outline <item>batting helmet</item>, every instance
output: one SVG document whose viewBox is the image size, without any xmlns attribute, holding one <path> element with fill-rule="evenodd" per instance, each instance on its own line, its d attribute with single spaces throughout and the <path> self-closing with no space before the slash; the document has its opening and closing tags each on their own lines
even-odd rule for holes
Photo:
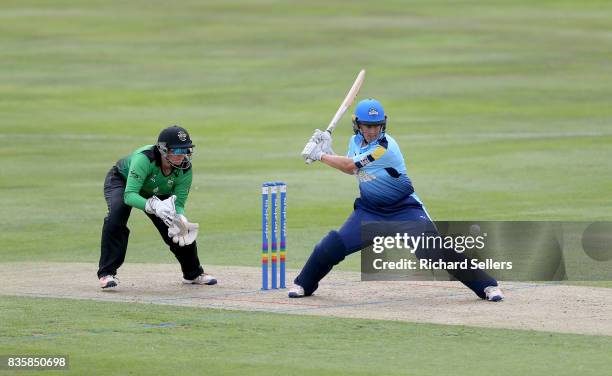
<svg viewBox="0 0 612 376">
<path fill-rule="evenodd" d="M 385 114 L 382 104 L 378 101 L 372 98 L 368 98 L 359 102 L 356 107 L 353 117 L 353 129 L 356 135 L 359 133 L 359 124 L 370 125 L 381 125 L 383 133 L 386 129 L 387 116 Z"/>
</svg>

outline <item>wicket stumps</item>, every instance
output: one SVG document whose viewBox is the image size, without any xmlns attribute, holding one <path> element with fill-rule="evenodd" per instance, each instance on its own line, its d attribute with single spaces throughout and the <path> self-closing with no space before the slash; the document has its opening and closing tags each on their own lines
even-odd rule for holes
<svg viewBox="0 0 612 376">
<path fill-rule="evenodd" d="M 268 260 L 271 259 L 271 289 L 278 289 L 280 280 L 280 288 L 286 288 L 285 282 L 286 240 L 286 192 L 287 185 L 283 182 L 266 182 L 262 184 L 262 290 L 268 290 Z M 280 196 L 280 269 L 277 270 L 279 244 L 277 234 L 279 231 L 279 227 L 277 219 L 277 197 Z M 270 222 L 268 211 L 270 212 Z M 272 256 L 269 258 L 270 252 Z"/>
</svg>

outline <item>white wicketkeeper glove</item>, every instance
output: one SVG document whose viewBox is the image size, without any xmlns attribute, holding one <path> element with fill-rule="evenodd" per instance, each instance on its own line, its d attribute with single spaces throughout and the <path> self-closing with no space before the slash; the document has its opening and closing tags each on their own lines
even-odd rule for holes
<svg viewBox="0 0 612 376">
<path fill-rule="evenodd" d="M 179 244 L 181 247 L 192 244 L 196 239 L 198 234 L 199 224 L 197 223 L 190 223 L 185 216 L 181 214 L 177 214 L 174 218 L 171 225 L 168 230 L 168 236 L 173 239 L 171 240 L 175 243 Z"/>
<path fill-rule="evenodd" d="M 154 196 L 148 199 L 145 205 L 145 212 L 156 216 L 160 218 L 166 225 L 166 226 L 170 227 L 176 214 L 175 203 L 176 197 L 177 196 L 173 195 L 167 199 L 162 201 L 158 197 Z"/>
</svg>

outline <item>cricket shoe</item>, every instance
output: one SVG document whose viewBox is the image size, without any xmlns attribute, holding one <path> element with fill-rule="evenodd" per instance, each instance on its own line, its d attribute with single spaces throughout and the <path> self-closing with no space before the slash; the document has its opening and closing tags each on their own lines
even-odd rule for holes
<svg viewBox="0 0 612 376">
<path fill-rule="evenodd" d="M 113 288 L 117 286 L 119 282 L 118 278 L 116 276 L 110 275 L 106 275 L 108 276 L 104 276 L 99 279 L 101 289 Z"/>
<path fill-rule="evenodd" d="M 288 295 L 289 298 L 298 298 L 305 297 L 305 292 L 303 288 L 299 285 L 296 284 L 289 290 Z"/>
<path fill-rule="evenodd" d="M 484 289 L 484 291 L 486 295 L 486 299 L 489 301 L 498 302 L 496 301 L 501 301 L 504 299 L 504 295 L 502 291 L 499 287 L 500 286 L 489 286 Z"/>
<path fill-rule="evenodd" d="M 187 284 L 208 285 L 213 285 L 217 284 L 217 279 L 214 277 L 206 273 L 203 273 L 196 278 L 192 280 L 190 280 L 183 278 L 183 284 Z"/>
</svg>

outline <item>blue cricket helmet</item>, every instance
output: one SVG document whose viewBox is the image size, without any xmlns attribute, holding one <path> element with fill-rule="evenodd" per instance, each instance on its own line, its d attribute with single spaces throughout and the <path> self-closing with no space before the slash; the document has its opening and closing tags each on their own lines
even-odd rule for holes
<svg viewBox="0 0 612 376">
<path fill-rule="evenodd" d="M 359 134 L 359 124 L 370 125 L 381 125 L 382 127 L 381 131 L 385 133 L 387 116 L 385 114 L 382 104 L 377 100 L 370 98 L 358 102 L 353 117 L 353 129 L 355 134 Z"/>
</svg>

